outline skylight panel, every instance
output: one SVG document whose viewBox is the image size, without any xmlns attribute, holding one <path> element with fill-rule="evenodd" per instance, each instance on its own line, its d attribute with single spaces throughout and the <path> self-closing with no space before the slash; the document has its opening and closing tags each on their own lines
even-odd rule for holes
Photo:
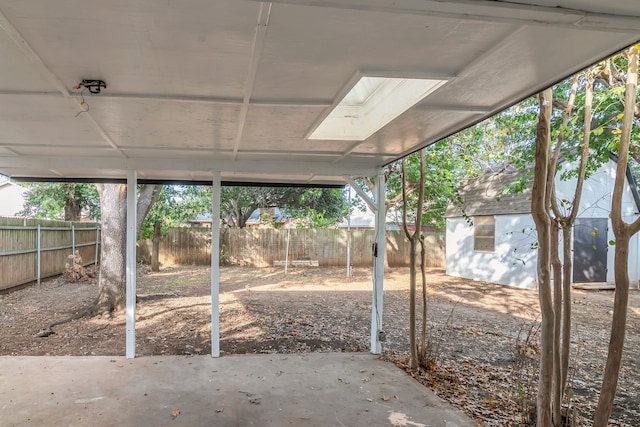
<svg viewBox="0 0 640 427">
<path fill-rule="evenodd" d="M 360 79 L 330 113 L 310 135 L 308 139 L 317 140 L 344 140 L 363 141 L 443 85 L 447 80 L 374 77 L 365 76 Z"/>
</svg>

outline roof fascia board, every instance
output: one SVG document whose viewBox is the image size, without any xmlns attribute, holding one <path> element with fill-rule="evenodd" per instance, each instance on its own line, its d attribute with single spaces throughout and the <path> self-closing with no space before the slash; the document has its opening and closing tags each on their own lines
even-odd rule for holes
<svg viewBox="0 0 640 427">
<path fill-rule="evenodd" d="M 260 182 L 248 181 L 221 181 L 221 185 L 227 187 L 264 187 L 311 188 L 320 188 L 341 189 L 346 186 L 343 184 L 296 183 L 292 182 L 281 182 L 277 181 L 271 182 L 258 181 Z M 46 182 L 69 183 L 101 183 L 126 184 L 126 179 L 102 178 L 74 178 L 70 177 L 58 178 L 24 177 L 15 178 L 15 182 Z M 207 180 L 175 180 L 153 179 L 140 179 L 136 181 L 140 184 L 169 185 L 188 185 L 211 186 L 213 181 Z M 5 183 L 0 183 L 1 187 Z M 18 186 L 18 184 L 14 183 L 12 184 Z"/>
<path fill-rule="evenodd" d="M 234 161 L 224 160 L 148 158 L 131 158 L 125 159 L 113 157 L 105 157 L 99 158 L 89 157 L 83 158 L 80 167 L 77 159 L 58 157 L 0 157 L 0 167 L 8 169 L 17 169 L 21 168 L 30 169 L 36 168 L 44 170 L 59 170 L 92 169 L 97 171 L 102 170 L 136 170 L 143 171 L 147 170 L 160 171 L 166 170 L 217 171 L 232 173 L 274 174 L 278 176 L 298 174 L 334 177 L 341 177 L 347 174 L 355 176 L 374 176 L 379 168 L 358 164 L 341 164 L 324 162 L 302 161 L 293 162 L 281 160 L 238 160 Z"/>
</svg>

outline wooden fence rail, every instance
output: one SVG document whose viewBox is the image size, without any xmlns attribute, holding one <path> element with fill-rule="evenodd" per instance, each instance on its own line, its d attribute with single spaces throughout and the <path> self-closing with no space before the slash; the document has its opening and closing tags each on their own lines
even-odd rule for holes
<svg viewBox="0 0 640 427">
<path fill-rule="evenodd" d="M 49 277 L 63 272 L 69 256 L 77 250 L 82 258 L 85 265 L 96 263 L 99 258 L 100 236 L 100 229 L 98 223 L 55 221 L 45 220 L 10 218 L 0 218 L 0 290 L 9 288 L 34 281 L 38 282 L 43 278 Z"/>
<path fill-rule="evenodd" d="M 319 266 L 346 266 L 349 232 L 345 229 L 291 229 L 289 237 L 286 229 L 229 229 L 224 232 L 222 239 L 222 262 L 258 267 L 273 266 L 274 262 L 287 260 L 294 261 L 307 260 L 318 261 Z M 210 228 L 174 228 L 161 240 L 159 256 L 160 262 L 164 264 L 206 265 L 210 263 L 211 232 Z M 375 235 L 374 229 L 351 229 L 351 266 L 370 266 L 372 262 L 371 250 Z M 389 266 L 409 266 L 409 245 L 402 231 L 386 231 L 386 254 Z M 427 267 L 445 267 L 444 247 L 444 232 L 425 232 L 427 246 Z M 138 260 L 149 261 L 151 254 L 151 241 L 139 241 L 138 246 Z M 289 252 L 287 257 L 286 250 L 288 237 L 289 239 Z"/>
</svg>

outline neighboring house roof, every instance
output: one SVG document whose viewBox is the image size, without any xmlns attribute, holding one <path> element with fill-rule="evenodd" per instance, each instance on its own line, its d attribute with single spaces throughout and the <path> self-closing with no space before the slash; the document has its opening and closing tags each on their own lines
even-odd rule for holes
<svg viewBox="0 0 640 427">
<path fill-rule="evenodd" d="M 465 215 L 469 216 L 511 214 L 518 213 L 531 213 L 531 190 L 528 186 L 520 193 L 503 194 L 516 180 L 526 175 L 530 170 L 521 171 L 511 167 L 508 167 L 497 173 L 488 173 L 469 180 L 459 189 L 463 203 L 462 207 L 457 203 L 451 203 L 446 210 L 445 217 L 460 217 Z"/>
</svg>

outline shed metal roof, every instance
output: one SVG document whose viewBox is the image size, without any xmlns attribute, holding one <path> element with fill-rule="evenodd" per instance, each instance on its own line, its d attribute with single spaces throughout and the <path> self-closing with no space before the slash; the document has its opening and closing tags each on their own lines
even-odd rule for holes
<svg viewBox="0 0 640 427">
<path fill-rule="evenodd" d="M 137 169 L 139 179 L 208 180 L 218 170 L 224 181 L 332 184 L 343 182 L 342 175 L 373 175 L 384 165 L 477 122 L 640 39 L 640 10 L 635 0 L 521 0 L 504 1 L 366 0 L 288 0 L 269 2 L 230 0 L 133 1 L 67 0 L 0 0 L 0 161 L 0 173 L 15 177 L 124 179 L 128 170 Z M 445 82 L 428 96 L 362 141 L 342 139 L 313 140 L 308 137 L 361 76 L 430 79 Z M 108 87 L 94 96 L 75 88 L 82 79 L 104 79 Z"/>
</svg>

